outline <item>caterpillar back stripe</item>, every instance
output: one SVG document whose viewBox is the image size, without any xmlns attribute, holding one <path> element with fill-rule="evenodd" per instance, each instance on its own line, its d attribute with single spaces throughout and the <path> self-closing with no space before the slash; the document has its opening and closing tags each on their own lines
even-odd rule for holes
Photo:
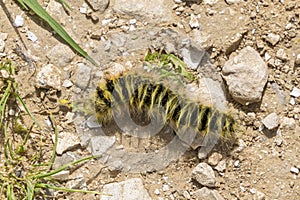
<svg viewBox="0 0 300 200">
<path fill-rule="evenodd" d="M 158 80 L 154 80 L 149 77 L 135 74 L 125 74 L 115 78 L 109 78 L 104 82 L 99 84 L 96 90 L 95 106 L 96 114 L 98 122 L 104 125 L 108 124 L 114 117 L 113 110 L 115 108 L 122 110 L 122 105 L 126 104 L 134 113 L 140 116 L 149 117 L 157 115 L 161 115 L 163 125 L 169 125 L 174 129 L 177 134 L 181 134 L 179 130 L 186 130 L 188 129 L 200 136 L 205 136 L 211 133 L 218 133 L 221 138 L 228 139 L 232 138 L 235 127 L 235 122 L 231 116 L 212 107 L 204 105 L 198 102 L 187 99 L 183 97 L 169 87 L 162 81 Z"/>
</svg>

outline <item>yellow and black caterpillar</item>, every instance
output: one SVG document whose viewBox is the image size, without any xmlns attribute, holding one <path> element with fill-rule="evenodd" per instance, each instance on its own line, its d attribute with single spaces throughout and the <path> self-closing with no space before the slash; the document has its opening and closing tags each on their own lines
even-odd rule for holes
<svg viewBox="0 0 300 200">
<path fill-rule="evenodd" d="M 115 106 L 118 107 L 125 103 L 136 113 L 146 113 L 148 116 L 157 114 L 157 112 L 162 116 L 163 123 L 171 126 L 175 131 L 180 128 L 185 127 L 192 128 L 198 135 L 198 133 L 204 136 L 213 130 L 217 131 L 221 138 L 231 138 L 233 135 L 235 127 L 235 123 L 233 117 L 210 106 L 206 106 L 194 101 L 184 98 L 166 86 L 163 81 L 153 80 L 151 77 L 143 76 L 136 74 L 125 74 L 114 78 L 109 78 L 104 82 L 99 84 L 96 90 L 95 109 L 98 122 L 103 124 L 107 124 L 112 120 L 113 116 L 112 108 Z M 154 111 L 157 107 L 161 109 Z"/>
</svg>

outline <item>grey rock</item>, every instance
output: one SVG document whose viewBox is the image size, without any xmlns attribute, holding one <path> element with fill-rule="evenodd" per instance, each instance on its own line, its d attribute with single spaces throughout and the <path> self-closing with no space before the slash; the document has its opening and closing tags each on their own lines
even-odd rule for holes
<svg viewBox="0 0 300 200">
<path fill-rule="evenodd" d="M 180 50 L 181 52 L 182 58 L 183 56 L 183 61 L 187 64 L 187 68 L 189 68 L 195 70 L 201 65 L 206 63 L 208 59 L 208 55 L 206 51 L 204 50 L 198 49 L 197 47 L 193 46 L 188 46 L 190 47 L 185 47 Z"/>
<path fill-rule="evenodd" d="M 218 193 L 219 192 L 215 190 L 211 190 L 205 187 L 204 187 L 200 189 L 195 192 L 195 197 L 197 197 L 197 199 L 206 200 L 224 200 L 224 198 Z"/>
<path fill-rule="evenodd" d="M 271 130 L 279 126 L 279 121 L 278 117 L 276 113 L 271 113 L 262 120 L 263 125 L 268 129 Z"/>
<path fill-rule="evenodd" d="M 222 74 L 228 86 L 229 91 L 232 97 L 238 102 L 244 105 L 248 105 L 248 104 L 260 101 L 262 96 L 263 90 L 268 78 L 268 74 L 267 67 L 263 60 L 260 56 L 258 52 L 257 52 L 251 47 L 247 46 L 246 48 L 242 49 L 238 55 L 234 57 L 229 59 L 225 64 L 223 68 Z"/>
<path fill-rule="evenodd" d="M 102 127 L 100 126 L 102 125 L 98 123 L 96 117 L 92 115 L 93 116 L 91 116 L 86 120 L 86 124 L 88 128 L 93 129 Z"/>
<path fill-rule="evenodd" d="M 95 136 L 91 138 L 91 143 L 90 141 L 91 149 L 91 153 L 95 156 L 99 156 L 103 154 L 115 143 L 116 139 L 113 135 L 113 137 L 105 136 Z"/>
<path fill-rule="evenodd" d="M 268 42 L 274 46 L 275 45 L 279 42 L 280 38 L 280 35 L 272 33 L 271 33 L 267 35 L 266 39 Z"/>
<path fill-rule="evenodd" d="M 280 124 L 281 124 L 282 127 L 287 128 L 291 130 L 294 130 L 296 126 L 295 119 L 286 117 L 283 117 Z"/>
<path fill-rule="evenodd" d="M 60 75 L 61 77 L 61 72 L 58 68 L 51 64 L 49 64 L 45 66 L 37 73 L 36 80 L 36 86 L 39 88 L 47 88 L 45 89 L 53 88 L 59 90 L 61 89 L 61 80 Z"/>
<path fill-rule="evenodd" d="M 126 38 L 125 34 L 123 33 L 115 33 L 111 35 L 110 39 L 111 43 L 117 47 L 123 47 L 125 44 L 127 39 Z"/>
<path fill-rule="evenodd" d="M 91 68 L 86 65 L 82 63 L 78 63 L 77 68 L 75 83 L 75 85 L 82 89 L 84 89 L 89 85 L 91 74 Z"/>
<path fill-rule="evenodd" d="M 47 6 L 46 11 L 59 22 L 62 24 L 66 24 L 67 20 L 69 19 L 69 17 L 65 11 L 64 8 L 61 3 L 58 2 L 54 0 L 50 0 Z"/>
<path fill-rule="evenodd" d="M 73 51 L 67 46 L 59 43 L 52 48 L 50 50 L 46 55 L 48 59 L 49 59 L 51 63 L 59 67 L 64 67 L 70 63 L 74 57 L 75 55 Z"/>
<path fill-rule="evenodd" d="M 221 160 L 222 159 L 222 155 L 219 153 L 215 152 L 213 153 L 212 153 L 208 159 L 208 164 L 213 165 L 211 166 L 216 166 Z"/>
<path fill-rule="evenodd" d="M 292 96 L 296 98 L 300 97 L 300 89 L 296 87 L 294 87 L 290 94 Z"/>
<path fill-rule="evenodd" d="M 96 11 L 100 11 L 98 12 L 103 13 L 105 11 L 108 6 L 110 1 L 108 0 L 87 0 L 88 4 L 90 4 L 93 10 Z"/>
<path fill-rule="evenodd" d="M 149 1 L 143 0 L 130 0 L 132 1 L 124 0 L 112 0 L 112 9 L 118 14 L 128 17 L 136 18 L 137 20 L 142 19 L 149 19 L 154 23 L 156 22 L 154 21 L 161 22 L 170 22 L 174 20 L 172 11 L 165 2 L 166 1 L 156 0 Z"/>
<path fill-rule="evenodd" d="M 65 152 L 69 150 L 71 150 L 75 148 L 80 146 L 80 140 L 75 134 L 68 132 L 61 132 L 60 134 L 59 132 L 57 145 L 56 152 L 59 156 L 60 155 Z M 53 140 L 54 143 L 54 136 L 55 138 L 54 134 L 52 138 Z"/>
<path fill-rule="evenodd" d="M 198 182 L 202 185 L 205 186 L 210 187 L 214 187 L 216 182 L 215 177 L 215 175 L 213 170 L 208 164 L 201 162 L 203 163 L 199 163 L 193 170 L 192 173 L 192 177 Z"/>
<path fill-rule="evenodd" d="M 152 199 L 143 185 L 142 179 L 138 178 L 133 178 L 117 183 L 112 183 L 104 185 L 102 192 L 104 194 L 109 194 L 112 196 L 101 195 L 100 200 L 129 200 L 127 199 L 134 200 L 142 200 L 140 199 L 146 200 L 150 200 Z"/>
</svg>

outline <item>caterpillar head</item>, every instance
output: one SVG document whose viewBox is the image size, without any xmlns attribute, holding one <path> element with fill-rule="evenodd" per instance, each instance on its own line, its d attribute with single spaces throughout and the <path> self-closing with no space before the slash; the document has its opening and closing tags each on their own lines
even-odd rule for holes
<svg viewBox="0 0 300 200">
<path fill-rule="evenodd" d="M 95 95 L 95 105 L 96 117 L 97 119 L 100 124 L 105 124 L 109 123 L 112 117 L 112 112 L 111 107 L 112 97 L 111 93 L 107 90 L 106 86 L 102 84 L 100 84 L 97 88 Z"/>
</svg>

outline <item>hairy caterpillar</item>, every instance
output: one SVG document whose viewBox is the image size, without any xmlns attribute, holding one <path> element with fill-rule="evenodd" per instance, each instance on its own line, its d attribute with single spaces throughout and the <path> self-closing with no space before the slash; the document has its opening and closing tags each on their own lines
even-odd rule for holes
<svg viewBox="0 0 300 200">
<path fill-rule="evenodd" d="M 197 134 L 204 136 L 213 130 L 219 134 L 223 138 L 227 139 L 232 137 L 235 129 L 235 123 L 233 117 L 210 106 L 202 105 L 201 103 L 184 98 L 165 84 L 162 80 L 154 80 L 148 76 L 143 76 L 136 74 L 124 74 L 118 77 L 109 78 L 104 82 L 99 84 L 96 90 L 95 107 L 97 119 L 99 123 L 106 124 L 110 122 L 114 116 L 112 111 L 113 107 L 118 107 L 125 103 L 129 105 L 130 109 L 137 115 L 146 116 L 156 115 L 158 114 L 162 115 L 163 123 L 171 126 L 175 131 L 179 129 L 184 130 L 189 127 L 191 129 Z M 157 107 L 161 108 L 159 110 L 153 109 Z"/>
</svg>

